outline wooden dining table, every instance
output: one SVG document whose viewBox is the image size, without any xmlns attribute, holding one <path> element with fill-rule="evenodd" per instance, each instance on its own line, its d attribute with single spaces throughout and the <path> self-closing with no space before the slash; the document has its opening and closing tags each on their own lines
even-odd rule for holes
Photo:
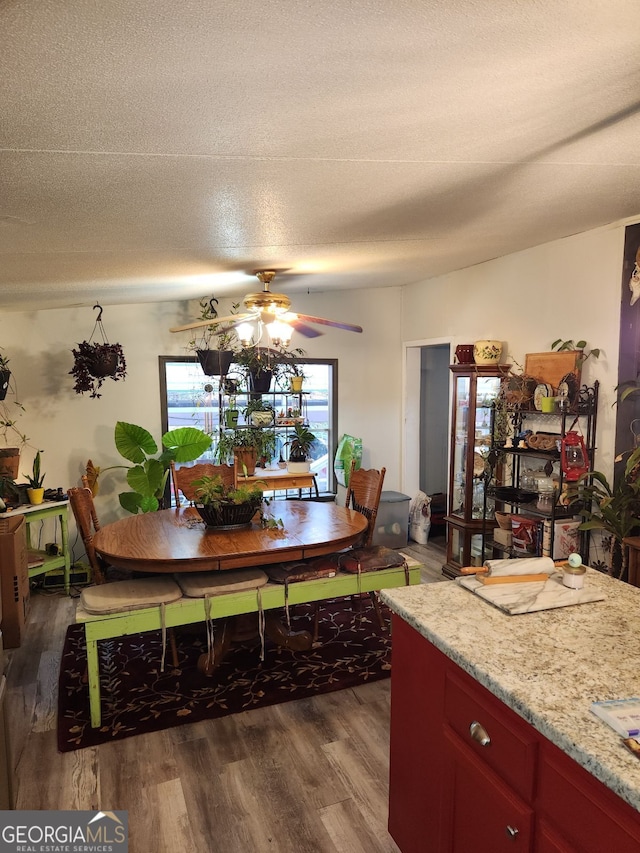
<svg viewBox="0 0 640 853">
<path fill-rule="evenodd" d="M 128 516 L 106 525 L 96 532 L 93 542 L 96 551 L 110 564 L 120 569 L 140 572 L 171 573 L 225 570 L 305 559 L 330 553 L 349 547 L 359 539 L 367 527 L 367 520 L 364 515 L 333 503 L 298 500 L 288 500 L 272 504 L 272 515 L 282 521 L 283 529 L 263 529 L 256 515 L 249 529 L 221 530 L 206 526 L 194 507 L 169 509 Z"/>
<path fill-rule="evenodd" d="M 96 551 L 110 564 L 120 569 L 140 572 L 169 573 L 220 571 L 307 559 L 339 551 L 357 542 L 367 527 L 368 521 L 364 515 L 333 503 L 298 500 L 279 501 L 272 514 L 283 522 L 283 529 L 262 528 L 257 513 L 250 527 L 244 529 L 222 530 L 206 526 L 194 507 L 169 509 L 129 516 L 102 527 L 94 536 L 93 543 Z M 267 613 L 265 620 L 265 632 L 274 642 L 289 649 L 304 650 L 311 648 L 313 635 L 307 631 L 293 632 L 277 614 Z M 234 639 L 244 639 L 258 631 L 255 614 L 246 619 L 231 616 L 216 637 L 214 658 L 217 668 Z M 199 666 L 205 675 L 212 675 L 214 668 L 208 655 L 202 655 Z"/>
</svg>

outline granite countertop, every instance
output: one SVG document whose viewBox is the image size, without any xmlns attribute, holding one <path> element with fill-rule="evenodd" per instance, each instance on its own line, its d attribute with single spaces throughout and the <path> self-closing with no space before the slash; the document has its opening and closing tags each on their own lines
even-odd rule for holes
<svg viewBox="0 0 640 853">
<path fill-rule="evenodd" d="M 640 761 L 625 748 L 618 734 L 588 710 L 592 701 L 640 696 L 640 590 L 588 569 L 584 585 L 603 592 L 606 600 L 518 615 L 508 615 L 454 582 L 443 582 L 381 591 L 381 597 L 386 604 L 447 656 L 568 755 L 637 810 L 640 810 Z"/>
</svg>

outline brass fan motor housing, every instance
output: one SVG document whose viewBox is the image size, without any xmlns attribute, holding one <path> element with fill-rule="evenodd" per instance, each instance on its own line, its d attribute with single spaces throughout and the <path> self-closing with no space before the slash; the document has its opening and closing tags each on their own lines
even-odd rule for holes
<svg viewBox="0 0 640 853">
<path fill-rule="evenodd" d="M 243 301 L 245 306 L 249 311 L 254 310 L 260 312 L 264 311 L 271 314 L 281 314 L 288 311 L 291 304 L 291 300 L 286 294 L 270 292 L 269 286 L 275 275 L 275 271 L 265 271 L 261 272 L 257 272 L 256 276 L 264 286 L 263 292 L 247 294 Z"/>
</svg>

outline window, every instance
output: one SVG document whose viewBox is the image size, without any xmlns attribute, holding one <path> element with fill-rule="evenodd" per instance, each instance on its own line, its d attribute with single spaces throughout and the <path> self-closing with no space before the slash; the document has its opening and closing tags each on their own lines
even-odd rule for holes
<svg viewBox="0 0 640 853">
<path fill-rule="evenodd" d="M 195 426 L 213 435 L 212 448 L 202 457 L 202 461 L 213 461 L 217 436 L 221 428 L 220 406 L 228 405 L 228 401 L 221 393 L 219 377 L 205 377 L 196 356 L 179 357 L 159 356 L 163 431 L 184 426 Z M 302 399 L 302 411 L 316 439 L 311 456 L 311 469 L 316 475 L 319 493 L 335 493 L 333 465 L 337 442 L 337 360 L 300 359 L 305 375 Z M 262 395 L 264 400 L 271 403 L 277 415 L 287 416 L 289 409 L 295 407 L 295 396 L 273 386 L 269 393 Z M 278 461 L 280 453 L 287 459 L 287 428 L 271 427 L 276 433 L 276 452 L 274 464 Z M 240 412 L 239 425 L 245 423 L 242 413 L 248 402 L 247 392 L 239 391 L 236 400 Z M 227 376 L 231 378 L 239 378 L 233 364 Z"/>
</svg>

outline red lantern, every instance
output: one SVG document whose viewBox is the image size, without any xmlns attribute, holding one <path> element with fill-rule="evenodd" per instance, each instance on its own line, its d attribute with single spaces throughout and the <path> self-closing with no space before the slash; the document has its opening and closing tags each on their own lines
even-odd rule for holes
<svg viewBox="0 0 640 853">
<path fill-rule="evenodd" d="M 561 449 L 561 462 L 562 470 L 567 481 L 577 481 L 581 476 L 589 471 L 589 459 L 582 435 L 574 431 L 570 431 L 562 438 Z"/>
</svg>

